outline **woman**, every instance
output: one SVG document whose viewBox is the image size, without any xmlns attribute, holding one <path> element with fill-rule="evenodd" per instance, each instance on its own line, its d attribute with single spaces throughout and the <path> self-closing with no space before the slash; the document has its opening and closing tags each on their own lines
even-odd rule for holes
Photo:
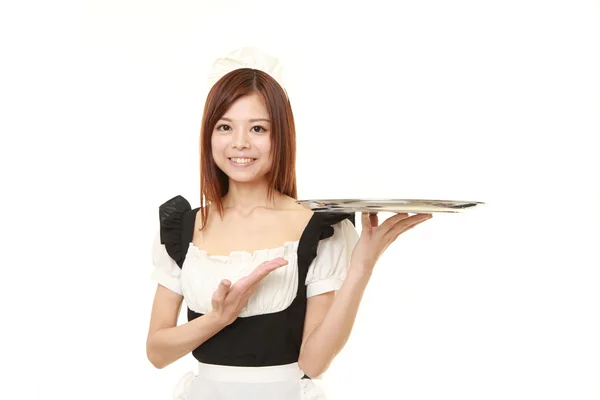
<svg viewBox="0 0 600 400">
<path fill-rule="evenodd" d="M 295 131 L 293 114 L 286 93 L 277 80 L 264 71 L 278 70 L 254 64 L 254 68 L 232 68 L 214 84 L 207 97 L 201 129 L 201 192 L 204 206 L 193 209 L 184 197 L 176 196 L 159 207 L 160 231 L 153 246 L 154 264 L 153 277 L 158 283 L 153 305 L 147 341 L 147 355 L 153 365 L 161 369 L 191 352 L 198 361 L 198 374 L 187 374 L 176 388 L 175 398 L 191 400 L 212 399 L 236 400 L 325 399 L 310 379 L 323 373 L 348 340 L 362 296 L 377 260 L 385 249 L 403 232 L 430 218 L 429 214 L 412 216 L 397 214 L 379 225 L 376 214 L 362 214 L 362 231 L 360 237 L 354 229 L 354 214 L 312 212 L 297 204 L 295 165 Z M 184 298 L 188 307 L 188 322 L 177 327 L 177 317 Z"/>
</svg>

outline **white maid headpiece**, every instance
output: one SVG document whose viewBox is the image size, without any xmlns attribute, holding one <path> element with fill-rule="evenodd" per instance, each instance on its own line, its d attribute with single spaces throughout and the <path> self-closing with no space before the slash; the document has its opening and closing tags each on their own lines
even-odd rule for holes
<svg viewBox="0 0 600 400">
<path fill-rule="evenodd" d="M 231 71 L 242 68 L 251 68 L 263 71 L 268 74 L 276 80 L 282 88 L 285 88 L 283 74 L 283 66 L 277 58 L 265 53 L 258 49 L 253 47 L 243 47 L 235 50 L 223 58 L 220 58 L 215 61 L 209 74 L 209 88 L 211 88 L 218 80 Z"/>
</svg>

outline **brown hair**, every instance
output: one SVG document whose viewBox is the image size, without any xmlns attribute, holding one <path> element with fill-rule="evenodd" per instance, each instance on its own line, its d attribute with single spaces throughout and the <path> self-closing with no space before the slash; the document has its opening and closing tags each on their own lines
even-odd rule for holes
<svg viewBox="0 0 600 400">
<path fill-rule="evenodd" d="M 211 145 L 212 133 L 216 124 L 236 100 L 243 96 L 255 93 L 260 94 L 264 101 L 271 120 L 271 141 L 272 165 L 267 177 L 269 184 L 268 196 L 270 200 L 276 190 L 297 200 L 295 160 L 296 150 L 295 124 L 290 102 L 283 88 L 269 75 L 262 71 L 249 68 L 241 68 L 228 73 L 215 83 L 208 94 L 204 109 L 201 127 L 200 150 L 200 184 L 202 223 L 202 230 L 206 224 L 208 211 L 206 207 L 209 203 L 215 205 L 220 214 L 223 215 L 223 207 L 222 198 L 229 190 L 229 177 L 217 167 L 213 157 Z"/>
</svg>

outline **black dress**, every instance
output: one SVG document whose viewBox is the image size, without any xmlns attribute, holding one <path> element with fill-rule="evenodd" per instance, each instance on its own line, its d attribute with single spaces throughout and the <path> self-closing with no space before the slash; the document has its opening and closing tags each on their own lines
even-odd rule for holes
<svg viewBox="0 0 600 400">
<path fill-rule="evenodd" d="M 160 230 L 154 245 L 154 279 L 160 284 L 182 295 L 186 303 L 188 322 L 211 310 L 210 300 L 221 279 L 229 279 L 234 283 L 264 261 L 283 256 L 289 264 L 274 271 L 263 280 L 238 318 L 192 352 L 193 356 L 198 362 L 198 374 L 187 374 L 176 389 L 176 398 L 192 400 L 210 399 L 279 399 L 283 398 L 312 399 L 323 399 L 314 385 L 297 366 L 302 340 L 307 298 L 322 293 L 340 288 L 349 265 L 351 252 L 359 237 L 354 227 L 354 214 L 314 212 L 298 241 L 284 243 L 280 248 L 260 250 L 250 253 L 244 251 L 233 252 L 227 256 L 211 256 L 191 243 L 198 208 L 192 209 L 188 201 L 179 195 L 159 206 Z"/>
</svg>

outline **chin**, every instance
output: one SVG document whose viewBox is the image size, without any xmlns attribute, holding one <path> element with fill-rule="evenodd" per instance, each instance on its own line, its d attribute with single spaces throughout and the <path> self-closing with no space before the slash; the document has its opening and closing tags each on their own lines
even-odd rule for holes
<svg viewBox="0 0 600 400">
<path fill-rule="evenodd" d="M 222 171 L 233 181 L 243 183 L 260 182 L 266 179 L 266 176 L 269 170 L 268 166 L 256 164 L 243 167 L 238 167 L 231 164 L 227 158 L 224 162 L 217 163 L 217 167 Z"/>
<path fill-rule="evenodd" d="M 244 171 L 232 170 L 232 168 L 220 168 L 230 180 L 241 183 L 245 183 L 258 182 L 264 180 L 266 177 L 266 173 L 257 172 L 256 170 L 250 170 Z"/>
<path fill-rule="evenodd" d="M 260 177 L 250 176 L 238 174 L 233 173 L 235 174 L 226 174 L 228 177 L 230 181 L 238 183 L 251 183 L 256 181 L 260 181 Z"/>
</svg>

